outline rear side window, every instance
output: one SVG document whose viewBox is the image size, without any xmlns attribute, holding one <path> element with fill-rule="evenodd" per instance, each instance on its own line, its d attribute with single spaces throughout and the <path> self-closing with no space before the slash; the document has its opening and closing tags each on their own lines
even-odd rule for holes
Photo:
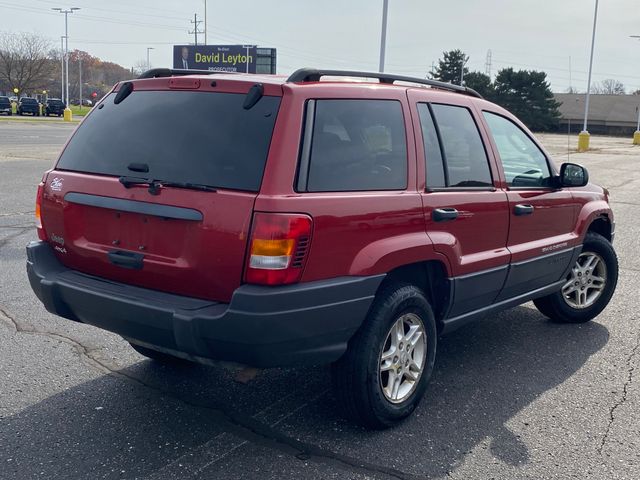
<svg viewBox="0 0 640 480">
<path fill-rule="evenodd" d="M 440 104 L 432 104 L 431 106 L 439 131 L 442 151 L 447 173 L 448 187 L 488 187 L 493 185 L 491 174 L 485 149 L 476 124 L 469 110 L 464 107 Z"/>
<path fill-rule="evenodd" d="M 143 174 L 147 179 L 204 184 L 214 187 L 252 191 L 259 190 L 276 117 L 280 103 L 280 97 L 265 96 L 250 110 L 242 108 L 246 94 L 173 91 L 135 91 L 116 106 L 113 93 L 82 122 L 60 159 L 56 168 L 82 172 L 119 176 L 142 176 L 126 168 L 132 163 L 147 163 L 150 172 Z"/>
<path fill-rule="evenodd" d="M 488 112 L 483 112 L 499 153 L 508 185 L 514 187 L 547 187 L 551 185 L 551 173 L 545 156 L 533 141 L 513 122 L 501 116 Z"/>
<path fill-rule="evenodd" d="M 313 114 L 313 128 L 308 158 L 303 158 L 301 162 L 308 162 L 308 168 L 301 168 L 301 175 L 308 175 L 297 184 L 304 190 L 313 192 L 334 191 L 396 190 L 405 189 L 407 185 L 407 152 L 404 119 L 400 102 L 389 100 L 317 100 L 313 102 L 314 108 L 306 110 L 308 115 Z"/>
</svg>

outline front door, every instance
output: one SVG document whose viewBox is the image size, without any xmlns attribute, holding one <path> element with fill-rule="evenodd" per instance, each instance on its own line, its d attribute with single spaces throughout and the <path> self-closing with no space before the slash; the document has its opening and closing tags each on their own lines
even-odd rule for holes
<svg viewBox="0 0 640 480">
<path fill-rule="evenodd" d="M 507 281 L 499 299 L 511 298 L 549 285 L 559 280 L 571 263 L 574 247 L 578 241 L 573 229 L 577 208 L 570 192 L 555 187 L 553 183 L 553 172 L 549 160 L 542 150 L 517 123 L 503 115 L 488 111 L 482 111 L 483 116 L 493 141 L 497 156 L 502 166 L 506 183 L 510 215 L 510 230 L 508 240 L 508 248 L 512 255 L 512 264 Z"/>
</svg>

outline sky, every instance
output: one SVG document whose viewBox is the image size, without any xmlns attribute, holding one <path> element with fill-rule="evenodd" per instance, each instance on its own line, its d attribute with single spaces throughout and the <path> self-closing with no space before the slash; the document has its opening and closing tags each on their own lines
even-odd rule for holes
<svg viewBox="0 0 640 480">
<path fill-rule="evenodd" d="M 491 50 L 491 73 L 494 78 L 499 69 L 507 67 L 546 71 L 553 91 L 564 91 L 570 86 L 586 92 L 589 55 L 595 0 L 389 0 L 389 8 L 385 72 L 424 77 L 445 51 L 458 48 L 470 56 L 468 67 L 473 71 L 487 72 L 487 52 Z M 207 39 L 209 44 L 250 44 L 277 48 L 278 73 L 287 74 L 301 67 L 350 69 L 378 71 L 383 0 L 207 0 Z M 53 48 L 60 45 L 60 36 L 64 34 L 64 15 L 50 10 L 56 7 L 81 7 L 69 17 L 69 49 L 79 49 L 127 68 L 146 62 L 147 47 L 151 47 L 150 60 L 153 67 L 171 67 L 172 45 L 193 43 L 194 37 L 189 32 L 194 13 L 203 18 L 205 0 L 64 0 L 0 0 L 1 31 L 38 33 L 50 39 Z M 599 5 L 593 71 L 593 82 L 609 78 L 621 81 L 629 91 L 640 89 L 640 40 L 629 37 L 640 34 L 640 11 L 637 0 L 601 0 Z"/>
</svg>

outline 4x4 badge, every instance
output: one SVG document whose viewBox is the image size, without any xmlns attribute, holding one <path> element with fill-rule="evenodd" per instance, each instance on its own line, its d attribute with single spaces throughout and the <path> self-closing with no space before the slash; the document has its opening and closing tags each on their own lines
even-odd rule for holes
<svg viewBox="0 0 640 480">
<path fill-rule="evenodd" d="M 57 177 L 55 177 L 52 181 L 50 185 L 51 190 L 56 191 L 61 191 L 62 187 L 63 178 Z"/>
</svg>

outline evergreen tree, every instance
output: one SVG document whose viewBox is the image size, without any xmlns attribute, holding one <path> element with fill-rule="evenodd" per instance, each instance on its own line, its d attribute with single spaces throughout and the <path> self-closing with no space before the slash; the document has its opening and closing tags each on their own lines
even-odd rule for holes
<svg viewBox="0 0 640 480">
<path fill-rule="evenodd" d="M 464 86 L 472 89 L 476 91 L 486 99 L 491 101 L 494 97 L 494 87 L 489 76 L 483 73 L 479 72 L 471 72 L 466 74 L 464 78 Z"/>
<path fill-rule="evenodd" d="M 456 84 L 460 84 L 462 70 L 464 67 L 464 76 L 466 77 L 469 71 L 465 66 L 469 59 L 469 57 L 461 50 L 458 49 L 447 52 L 443 52 L 443 59 L 438 60 L 438 65 L 432 74 L 432 78 L 439 81 L 448 82 Z"/>
<path fill-rule="evenodd" d="M 511 67 L 499 71 L 494 83 L 495 96 L 494 101 L 515 115 L 533 131 L 546 131 L 556 129 L 560 115 L 558 108 L 560 104 L 556 102 L 551 91 L 550 86 L 546 79 L 546 72 L 520 70 L 515 72 Z"/>
</svg>

